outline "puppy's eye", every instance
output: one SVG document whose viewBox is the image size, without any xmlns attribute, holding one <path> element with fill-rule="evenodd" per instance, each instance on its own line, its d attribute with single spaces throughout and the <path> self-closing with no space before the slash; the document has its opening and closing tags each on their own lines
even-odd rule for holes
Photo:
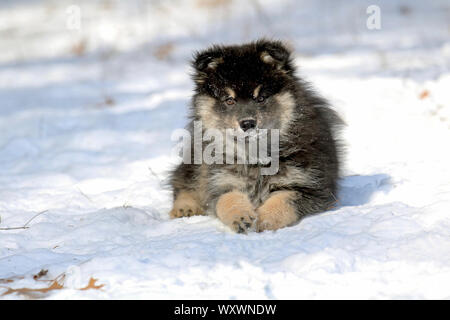
<svg viewBox="0 0 450 320">
<path fill-rule="evenodd" d="M 234 98 L 230 97 L 228 97 L 225 101 L 226 104 L 229 105 L 233 105 L 237 102 L 236 101 Z"/>
<path fill-rule="evenodd" d="M 260 103 L 264 101 L 265 99 L 265 97 L 263 96 L 258 96 L 256 99 L 257 102 Z"/>
</svg>

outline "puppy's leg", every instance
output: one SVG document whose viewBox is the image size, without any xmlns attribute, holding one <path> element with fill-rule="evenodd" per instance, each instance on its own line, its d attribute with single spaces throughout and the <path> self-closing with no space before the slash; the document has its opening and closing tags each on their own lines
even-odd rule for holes
<svg viewBox="0 0 450 320">
<path fill-rule="evenodd" d="M 260 232 L 266 230 L 276 230 L 290 225 L 299 220 L 293 201 L 296 196 L 296 192 L 292 191 L 276 191 L 257 209 L 258 220 L 257 225 L 257 231 Z"/>
<path fill-rule="evenodd" d="M 238 191 L 231 191 L 220 196 L 216 205 L 216 212 L 217 216 L 222 222 L 235 231 L 239 233 L 246 233 L 247 230 L 253 227 L 256 220 L 256 214 L 252 205 L 247 195 Z"/>
<path fill-rule="evenodd" d="M 170 213 L 170 217 L 173 218 L 189 217 L 195 215 L 205 215 L 204 211 L 199 203 L 198 199 L 192 191 L 182 191 L 178 193 L 174 202 L 173 208 Z"/>
</svg>

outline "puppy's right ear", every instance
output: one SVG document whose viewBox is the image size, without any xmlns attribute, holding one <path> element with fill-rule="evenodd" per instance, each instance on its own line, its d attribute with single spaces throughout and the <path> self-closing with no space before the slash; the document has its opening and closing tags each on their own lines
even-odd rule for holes
<svg viewBox="0 0 450 320">
<path fill-rule="evenodd" d="M 216 48 L 211 49 L 200 52 L 197 52 L 194 56 L 192 63 L 195 72 L 193 78 L 196 83 L 201 84 L 205 82 L 207 78 L 210 73 L 215 71 L 218 66 L 224 61 L 221 52 Z"/>
<path fill-rule="evenodd" d="M 193 63 L 193 66 L 197 71 L 204 72 L 208 70 L 215 70 L 219 64 L 223 62 L 223 58 L 220 56 L 216 54 L 214 54 L 208 51 L 204 52 L 200 52 L 195 55 Z"/>
<path fill-rule="evenodd" d="M 223 63 L 223 56 L 221 48 L 217 46 L 214 46 L 204 51 L 198 52 L 194 55 L 194 58 L 192 64 L 196 71 L 202 72 L 211 71 L 215 70 L 219 64 Z"/>
</svg>

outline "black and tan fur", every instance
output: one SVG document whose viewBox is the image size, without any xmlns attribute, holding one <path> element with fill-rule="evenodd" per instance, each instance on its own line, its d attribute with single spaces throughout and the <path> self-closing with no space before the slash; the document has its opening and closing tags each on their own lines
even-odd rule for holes
<svg viewBox="0 0 450 320">
<path fill-rule="evenodd" d="M 215 215 L 225 224 L 237 232 L 274 230 L 294 224 L 305 216 L 327 210 L 335 204 L 339 166 L 337 144 L 334 133 L 340 122 L 339 118 L 328 106 L 326 101 L 315 94 L 307 84 L 296 76 L 290 52 L 281 42 L 261 40 L 247 44 L 232 46 L 214 46 L 197 54 L 193 62 L 194 71 L 195 91 L 192 102 L 190 130 L 194 121 L 202 121 L 203 129 L 216 128 L 220 130 L 239 127 L 243 119 L 254 119 L 257 128 L 280 129 L 280 139 L 279 172 L 274 175 L 261 175 L 261 165 L 239 164 L 181 164 L 172 172 L 171 181 L 174 197 L 174 205 L 170 214 L 171 218 L 206 214 Z"/>
</svg>

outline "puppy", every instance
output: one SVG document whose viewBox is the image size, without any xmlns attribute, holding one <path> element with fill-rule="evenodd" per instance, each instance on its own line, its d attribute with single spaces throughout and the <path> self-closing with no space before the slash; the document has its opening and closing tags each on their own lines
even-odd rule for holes
<svg viewBox="0 0 450 320">
<path fill-rule="evenodd" d="M 169 216 L 173 218 L 207 214 L 215 216 L 236 232 L 275 230 L 295 224 L 303 217 L 329 209 L 335 204 L 339 169 L 338 144 L 335 135 L 342 122 L 335 112 L 330 109 L 326 101 L 314 93 L 308 84 L 296 76 L 290 50 L 279 41 L 269 41 L 264 39 L 242 45 L 222 46 L 217 45 L 196 54 L 193 62 L 195 91 L 192 101 L 188 129 L 194 137 L 195 123 L 201 123 L 202 134 L 211 129 L 225 133 L 227 129 L 233 129 L 241 133 L 252 133 L 256 136 L 264 129 L 278 134 L 277 141 L 269 139 L 270 143 L 277 146 L 277 150 L 270 150 L 269 154 L 277 156 L 277 171 L 267 175 L 262 172 L 272 164 L 258 162 L 212 163 L 199 162 L 181 163 L 171 174 L 170 182 L 175 200 Z M 225 146 L 214 150 L 214 156 L 222 154 L 230 160 L 229 150 L 236 151 L 236 147 L 228 148 L 229 143 L 236 144 L 236 139 L 227 140 Z M 244 138 L 245 148 L 248 152 L 249 137 Z M 230 158 L 236 160 L 236 155 Z"/>
</svg>

